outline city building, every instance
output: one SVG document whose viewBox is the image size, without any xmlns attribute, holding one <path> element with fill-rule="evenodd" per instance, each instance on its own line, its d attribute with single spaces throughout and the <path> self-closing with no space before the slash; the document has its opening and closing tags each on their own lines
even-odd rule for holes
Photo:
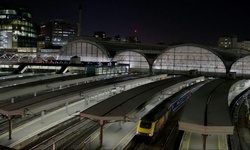
<svg viewBox="0 0 250 150">
<path fill-rule="evenodd" d="M 245 40 L 247 41 L 242 41 L 237 43 L 237 47 L 241 49 L 248 50 L 250 50 L 250 40 Z"/>
<path fill-rule="evenodd" d="M 219 37 L 218 42 L 218 47 L 227 49 L 234 48 L 238 48 L 237 38 L 236 36 L 230 37 L 232 36 L 222 36 L 224 37 Z"/>
<path fill-rule="evenodd" d="M 218 47 L 220 47 L 226 49 L 235 49 L 250 50 L 250 40 L 239 41 L 239 43 L 236 36 L 230 37 L 231 36 L 227 36 L 225 37 L 219 37 L 218 42 Z"/>
<path fill-rule="evenodd" d="M 229 36 L 225 36 L 227 37 L 219 37 L 218 42 L 218 46 L 222 48 L 232 48 L 232 38 Z"/>
<path fill-rule="evenodd" d="M 94 33 L 94 37 L 102 39 L 106 39 L 106 33 L 103 31 L 95 31 Z"/>
<path fill-rule="evenodd" d="M 32 17 L 31 12 L 28 8 L 7 4 L 1 4 L 0 7 L 0 50 L 6 52 L 10 51 L 23 52 L 36 52 L 37 48 L 37 33 L 35 25 L 32 21 Z"/>
<path fill-rule="evenodd" d="M 127 37 L 127 42 L 130 43 L 138 44 L 141 43 L 138 38 L 137 36 L 131 36 Z"/>
<path fill-rule="evenodd" d="M 68 41 L 77 35 L 77 25 L 73 25 L 68 22 L 64 20 L 59 19 L 55 19 L 48 22 L 42 23 L 40 27 L 40 33 L 38 39 L 38 48 L 40 49 L 49 47 L 54 46 L 62 46 L 68 43 Z"/>
</svg>

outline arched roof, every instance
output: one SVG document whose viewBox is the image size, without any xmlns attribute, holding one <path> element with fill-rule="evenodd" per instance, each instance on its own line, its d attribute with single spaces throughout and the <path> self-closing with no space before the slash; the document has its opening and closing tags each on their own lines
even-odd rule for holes
<svg viewBox="0 0 250 150">
<path fill-rule="evenodd" d="M 161 54 L 164 51 L 175 47 L 186 46 L 193 46 L 203 48 L 213 53 L 221 59 L 227 68 L 230 68 L 231 65 L 240 58 L 247 54 L 249 54 L 249 51 L 244 50 L 240 49 L 222 49 L 222 48 L 205 45 L 195 44 L 191 43 L 183 44 L 179 44 L 171 46 L 165 45 L 154 45 L 136 44 L 117 42 L 107 41 L 89 37 L 92 42 L 93 40 L 98 44 L 103 46 L 110 54 L 112 58 L 116 55 L 117 52 L 122 51 L 126 51 L 135 50 L 141 54 L 143 54 L 148 58 L 156 58 L 156 56 Z"/>
<path fill-rule="evenodd" d="M 168 48 L 161 53 L 155 60 L 153 64 L 153 68 L 154 72 L 163 71 L 182 71 L 197 70 L 200 72 L 206 72 L 213 73 L 211 72 L 222 73 L 226 73 L 227 71 L 224 63 L 221 58 L 214 53 L 210 51 L 203 47 L 198 46 L 193 44 L 181 44 L 183 45 L 173 46 Z"/>
<path fill-rule="evenodd" d="M 99 39 L 94 37 L 87 37 L 83 36 L 85 37 L 78 37 L 74 38 L 74 39 L 62 48 L 62 53 L 67 45 L 70 44 L 77 42 L 86 42 L 96 46 L 105 54 L 107 55 L 107 57 L 111 59 L 121 52 L 128 51 L 133 51 L 138 53 L 145 57 L 147 60 L 151 59 L 151 62 L 164 52 L 173 48 L 176 48 L 186 46 L 192 46 L 205 49 L 205 50 L 209 51 L 214 54 L 215 54 L 215 56 L 219 57 L 224 64 L 227 70 L 229 70 L 234 62 L 248 54 L 249 54 L 249 52 L 241 49 L 223 49 L 206 45 L 192 44 L 193 43 L 184 44 L 180 44 L 171 46 L 165 45 L 153 45 L 137 44 L 133 44 L 124 42 L 120 42 L 108 41 L 103 39 Z"/>
<path fill-rule="evenodd" d="M 148 61 L 148 59 L 146 55 L 145 56 L 145 52 L 144 54 L 142 50 L 134 49 L 130 49 L 128 50 L 124 50 L 118 51 L 114 57 L 113 58 L 113 59 L 117 56 L 122 53 L 131 52 L 137 53 L 143 57 Z"/>
<path fill-rule="evenodd" d="M 146 58 L 144 54 L 142 54 L 136 50 L 132 50 L 128 51 L 121 51 L 117 52 L 117 53 L 113 59 L 113 61 L 116 61 L 118 63 L 130 64 L 130 67 L 133 68 L 137 68 L 146 69 L 144 68 L 148 69 L 149 67 L 149 63 L 147 57 Z"/>
<path fill-rule="evenodd" d="M 78 56 L 80 57 L 82 61 L 97 62 L 109 62 L 111 59 L 109 51 L 106 50 L 103 46 L 96 43 L 92 41 L 79 39 L 80 40 L 75 40 L 70 42 L 62 47 L 60 54 L 58 59 L 68 60 L 72 57 L 74 56 Z"/>
<path fill-rule="evenodd" d="M 94 45 L 100 49 L 103 53 L 107 55 L 107 57 L 110 57 L 109 50 L 108 52 L 104 46 L 93 41 L 86 40 L 80 39 L 78 40 L 76 40 L 68 42 L 67 44 L 62 47 L 62 52 L 61 50 L 60 54 L 63 54 L 67 48 L 67 46 L 71 45 L 75 43 L 88 43 Z"/>
<path fill-rule="evenodd" d="M 214 47 L 206 45 L 202 45 L 190 43 L 186 44 L 181 44 L 172 46 L 165 49 L 164 51 L 167 50 L 178 47 L 187 46 L 192 46 L 202 48 L 207 50 L 213 53 L 221 59 L 227 68 L 230 68 L 231 65 L 240 58 L 245 55 L 249 53 L 249 52 L 244 50 L 238 49 L 223 49 L 218 47 Z"/>
<path fill-rule="evenodd" d="M 250 54 L 246 54 L 248 55 L 245 55 L 238 59 L 232 64 L 230 69 L 232 73 L 233 72 L 237 72 L 237 76 L 242 76 L 249 75 L 250 73 Z"/>
<path fill-rule="evenodd" d="M 78 39 L 92 41 L 97 44 L 101 46 L 108 51 L 111 57 L 113 58 L 116 54 L 117 52 L 122 51 L 128 51 L 132 50 L 135 51 L 135 50 L 140 53 L 150 57 L 150 55 L 156 55 L 161 53 L 164 49 L 168 47 L 167 45 L 151 45 L 139 44 L 135 44 L 124 42 L 107 41 L 102 39 L 100 39 L 93 37 L 78 37 L 74 39 L 76 40 Z"/>
</svg>

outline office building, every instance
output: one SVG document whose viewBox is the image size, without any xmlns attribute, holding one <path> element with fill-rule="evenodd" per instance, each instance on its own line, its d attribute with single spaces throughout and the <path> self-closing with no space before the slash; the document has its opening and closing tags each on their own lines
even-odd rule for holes
<svg viewBox="0 0 250 150">
<path fill-rule="evenodd" d="M 222 48 L 232 48 L 232 38 L 228 36 L 224 36 L 226 37 L 219 37 L 218 42 L 218 46 Z"/>
<path fill-rule="evenodd" d="M 12 51 L 14 50 L 20 52 L 36 52 L 37 46 L 37 32 L 35 28 L 35 24 L 32 21 L 32 17 L 31 12 L 28 8 L 12 5 L 14 4 L 1 4 L 0 7 L 0 49 L 5 51 L 8 50 Z"/>
<path fill-rule="evenodd" d="M 70 39 L 74 39 L 72 38 L 77 35 L 77 25 L 73 25 L 66 21 L 64 20 L 56 19 L 48 22 L 42 23 L 40 27 L 40 32 L 38 40 L 38 48 L 44 48 L 56 46 L 62 46 L 66 44 L 67 44 Z"/>
<path fill-rule="evenodd" d="M 247 41 L 242 41 L 237 43 L 237 47 L 241 49 L 248 50 L 250 50 L 250 40 L 245 40 Z"/>
<path fill-rule="evenodd" d="M 237 36 L 231 36 L 233 37 L 229 36 L 222 36 L 224 37 L 219 37 L 218 42 L 218 47 L 226 49 L 228 49 L 235 48 L 233 49 L 238 48 L 238 45 Z"/>
<path fill-rule="evenodd" d="M 94 37 L 102 39 L 106 39 L 106 33 L 103 31 L 95 31 L 94 33 Z"/>
</svg>

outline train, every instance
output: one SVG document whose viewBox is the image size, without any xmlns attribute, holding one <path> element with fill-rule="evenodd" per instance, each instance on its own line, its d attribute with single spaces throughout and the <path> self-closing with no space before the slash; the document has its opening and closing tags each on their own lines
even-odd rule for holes
<svg viewBox="0 0 250 150">
<path fill-rule="evenodd" d="M 205 81 L 201 81 L 203 82 L 196 83 L 188 87 L 182 89 L 178 92 L 174 94 L 167 98 L 157 105 L 146 114 L 142 117 L 139 120 L 137 124 L 136 135 L 137 138 L 140 137 L 152 138 L 154 135 L 162 129 L 169 118 L 172 115 L 179 110 L 188 99 L 198 88 L 204 84 L 205 84 Z"/>
</svg>

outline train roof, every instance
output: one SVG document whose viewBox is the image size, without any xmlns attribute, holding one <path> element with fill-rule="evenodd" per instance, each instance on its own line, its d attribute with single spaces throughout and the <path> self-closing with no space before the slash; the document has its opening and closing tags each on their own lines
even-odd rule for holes
<svg viewBox="0 0 250 150">
<path fill-rule="evenodd" d="M 175 93 L 161 102 L 161 103 L 158 104 L 145 115 L 140 119 L 143 120 L 153 122 L 157 120 L 161 117 L 162 117 L 162 115 L 168 111 L 170 105 L 178 99 L 183 95 L 192 89 L 200 86 L 205 83 L 200 82 L 198 83 L 197 83 L 188 87 L 182 89 L 178 92 Z"/>
<path fill-rule="evenodd" d="M 160 103 L 151 110 L 144 116 L 140 119 L 142 120 L 152 122 L 154 122 L 163 116 L 163 114 L 167 112 L 168 108 L 167 110 L 167 106 L 161 103 Z"/>
</svg>

